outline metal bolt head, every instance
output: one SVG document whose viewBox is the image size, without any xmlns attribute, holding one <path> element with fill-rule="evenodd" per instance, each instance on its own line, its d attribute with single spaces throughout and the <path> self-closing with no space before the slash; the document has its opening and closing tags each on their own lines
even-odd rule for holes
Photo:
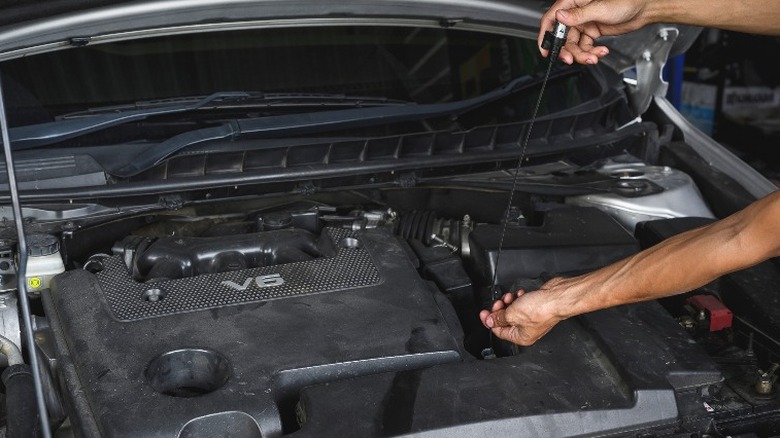
<svg viewBox="0 0 780 438">
<path fill-rule="evenodd" d="M 680 318 L 679 322 L 682 327 L 686 329 L 692 329 L 695 327 L 696 323 L 694 319 L 689 316 L 684 316 Z"/>
<path fill-rule="evenodd" d="M 757 393 L 761 395 L 770 395 L 773 391 L 773 379 L 768 374 L 764 373 L 759 378 L 755 384 L 754 388 Z"/>
</svg>

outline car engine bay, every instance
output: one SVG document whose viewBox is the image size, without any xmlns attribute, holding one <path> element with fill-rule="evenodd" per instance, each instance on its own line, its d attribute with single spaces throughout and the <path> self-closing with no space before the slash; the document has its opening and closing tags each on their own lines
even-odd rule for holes
<svg viewBox="0 0 780 438">
<path fill-rule="evenodd" d="M 780 436 L 777 372 L 780 366 L 780 261 L 775 258 L 674 297 L 609 308 L 565 319 L 532 346 L 522 347 L 498 339 L 480 323 L 479 313 L 508 291 L 541 294 L 548 280 L 591 272 L 679 234 L 731 215 L 774 187 L 707 136 L 694 130 L 665 98 L 664 62 L 690 48 L 698 29 L 657 24 L 608 43 L 611 55 L 596 65 L 568 66 L 540 57 L 535 37 L 544 2 L 264 1 L 189 2 L 118 1 L 44 2 L 0 17 L 0 121 L 7 156 L 0 171 L 0 398 L 0 438 L 33 438 L 81 438 L 469 437 L 490 435 L 518 437 L 769 438 Z"/>
<path fill-rule="evenodd" d="M 216 436 L 227 430 L 235 437 L 304 436 L 367 436 L 477 434 L 486 429 L 512 432 L 513 436 L 649 433 L 658 436 L 764 429 L 771 432 L 780 407 L 774 386 L 777 354 L 778 301 L 765 298 L 778 267 L 771 261 L 685 295 L 599 311 L 561 322 L 551 333 L 531 347 L 518 347 L 491 337 L 476 314 L 492 302 L 494 273 L 500 291 L 535 290 L 551 277 L 577 275 L 621 259 L 674 234 L 715 220 L 692 178 L 674 167 L 650 165 L 627 154 L 583 166 L 564 161 L 521 168 L 525 181 L 574 180 L 611 189 L 563 196 L 519 191 L 505 220 L 500 217 L 507 191 L 488 187 L 511 173 L 497 170 L 426 186 L 359 190 L 216 202 L 128 216 L 32 239 L 30 254 L 61 257 L 65 272 L 45 277 L 35 300 L 36 351 L 43 365 L 50 420 L 77 436 Z M 495 274 L 502 222 L 507 222 L 500 266 Z"/>
</svg>

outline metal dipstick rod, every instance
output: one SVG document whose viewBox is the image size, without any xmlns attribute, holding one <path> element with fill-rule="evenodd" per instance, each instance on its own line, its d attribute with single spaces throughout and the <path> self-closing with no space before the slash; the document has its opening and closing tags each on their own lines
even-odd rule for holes
<svg viewBox="0 0 780 438">
<path fill-rule="evenodd" d="M 553 30 L 546 32 L 542 45 L 542 48 L 550 51 L 548 56 L 549 62 L 547 68 L 532 116 L 522 144 L 517 144 L 521 147 L 521 152 L 515 169 L 511 187 L 504 215 L 491 285 L 492 290 L 491 294 L 494 301 L 499 299 L 501 294 L 497 282 L 501 254 L 508 223 L 508 218 L 511 208 L 519 174 L 526 154 L 528 144 L 535 121 L 549 77 L 552 68 L 566 40 L 568 32 L 568 27 L 556 21 Z M 482 354 L 484 358 L 491 357 L 496 357 L 493 346 L 494 340 L 492 332 L 490 330 L 490 348 L 483 350 Z"/>
<path fill-rule="evenodd" d="M 24 233 L 22 213 L 11 149 L 11 145 L 5 107 L 2 86 L 0 82 L 0 128 L 5 158 L 6 168 L 13 212 L 18 241 L 19 263 L 17 276 L 18 284 L 18 292 L 24 326 L 24 336 L 28 349 L 28 353 L 33 379 L 42 435 L 45 438 L 52 438 L 48 422 L 48 417 L 42 385 L 42 381 L 35 348 L 31 311 L 26 289 L 27 246 Z"/>
</svg>

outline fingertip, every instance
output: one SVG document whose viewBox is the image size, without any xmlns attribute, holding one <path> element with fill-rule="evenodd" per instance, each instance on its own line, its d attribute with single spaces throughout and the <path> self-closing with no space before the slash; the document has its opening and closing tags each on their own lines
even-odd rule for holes
<svg viewBox="0 0 780 438">
<path fill-rule="evenodd" d="M 485 320 L 485 324 L 488 328 L 493 329 L 495 325 L 494 319 L 492 315 L 488 315 Z"/>
<path fill-rule="evenodd" d="M 565 48 L 561 50 L 559 56 L 558 54 L 558 59 L 562 62 L 568 64 L 570 64 L 570 60 L 572 59 L 572 55 L 569 49 Z"/>
<path fill-rule="evenodd" d="M 487 325 L 486 320 L 489 314 L 490 313 L 486 310 L 482 310 L 479 314 L 479 317 L 482 324 L 486 327 L 487 327 Z"/>
</svg>

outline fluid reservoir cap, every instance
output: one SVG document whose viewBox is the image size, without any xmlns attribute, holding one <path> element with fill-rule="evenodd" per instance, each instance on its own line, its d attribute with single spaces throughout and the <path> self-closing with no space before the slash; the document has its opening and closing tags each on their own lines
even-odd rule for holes
<svg viewBox="0 0 780 438">
<path fill-rule="evenodd" d="M 292 215 L 288 212 L 272 212 L 266 214 L 261 217 L 262 223 L 262 230 L 264 231 L 277 230 L 291 227 L 293 223 L 293 219 Z"/>
<path fill-rule="evenodd" d="M 27 249 L 28 255 L 33 257 L 46 256 L 57 253 L 60 249 L 60 245 L 58 239 L 52 235 L 44 234 L 31 234 L 26 237 Z"/>
</svg>

